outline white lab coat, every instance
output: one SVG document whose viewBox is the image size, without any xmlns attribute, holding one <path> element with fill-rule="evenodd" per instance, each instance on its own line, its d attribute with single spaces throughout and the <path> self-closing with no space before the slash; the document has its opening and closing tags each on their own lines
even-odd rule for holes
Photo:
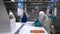
<svg viewBox="0 0 60 34">
<path fill-rule="evenodd" d="M 46 17 L 44 12 L 42 11 L 40 11 L 39 14 L 39 20 L 42 24 L 44 18 Z"/>
<path fill-rule="evenodd" d="M 42 24 L 43 28 L 44 26 L 45 28 L 49 34 L 50 34 L 50 23 L 51 21 L 49 17 L 42 11 L 40 11 L 39 14 L 39 20 Z"/>
<path fill-rule="evenodd" d="M 15 29 L 16 27 L 16 20 L 14 15 L 12 11 L 10 10 L 9 15 L 9 17 L 12 16 L 12 18 L 8 20 L 10 20 L 11 31 Z"/>
<path fill-rule="evenodd" d="M 12 16 L 12 19 L 10 19 L 10 22 L 13 22 L 11 21 L 16 22 L 15 16 L 14 15 L 12 11 L 9 12 L 9 17 Z"/>
</svg>

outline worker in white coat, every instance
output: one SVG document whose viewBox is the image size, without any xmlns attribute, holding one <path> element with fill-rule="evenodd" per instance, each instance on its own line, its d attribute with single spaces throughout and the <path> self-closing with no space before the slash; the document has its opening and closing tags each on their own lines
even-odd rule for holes
<svg viewBox="0 0 60 34">
<path fill-rule="evenodd" d="M 15 23 L 16 21 L 16 19 L 12 11 L 10 9 L 9 12 L 10 10 L 9 15 L 10 21 L 11 23 Z"/>
<path fill-rule="evenodd" d="M 42 11 L 40 11 L 39 14 L 39 19 L 42 24 L 44 18 L 46 17 L 44 12 Z"/>
<path fill-rule="evenodd" d="M 50 24 L 51 20 L 50 19 L 44 12 L 45 11 L 40 11 L 39 14 L 39 20 L 41 23 L 44 28 L 45 26 L 45 28 L 49 34 L 50 34 Z"/>
</svg>

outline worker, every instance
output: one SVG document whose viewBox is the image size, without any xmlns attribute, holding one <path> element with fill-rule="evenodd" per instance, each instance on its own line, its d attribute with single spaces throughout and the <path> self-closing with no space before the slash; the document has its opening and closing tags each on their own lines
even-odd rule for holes
<svg viewBox="0 0 60 34">
<path fill-rule="evenodd" d="M 16 19 L 13 12 L 10 10 L 9 11 L 9 18 L 11 23 L 15 22 L 14 23 L 16 22 Z"/>
<path fill-rule="evenodd" d="M 42 11 L 40 11 L 39 14 L 39 19 L 42 23 L 43 21 L 43 20 L 45 17 L 45 13 Z"/>
<path fill-rule="evenodd" d="M 49 34 L 50 34 L 50 24 L 51 20 L 50 19 L 44 12 L 45 11 L 40 11 L 39 14 L 39 18 L 38 16 L 40 23 L 41 21 L 42 26 L 46 29 Z"/>
<path fill-rule="evenodd" d="M 21 22 L 25 23 L 27 21 L 27 17 L 25 12 L 23 12 L 23 15 L 20 20 L 21 20 Z"/>
</svg>

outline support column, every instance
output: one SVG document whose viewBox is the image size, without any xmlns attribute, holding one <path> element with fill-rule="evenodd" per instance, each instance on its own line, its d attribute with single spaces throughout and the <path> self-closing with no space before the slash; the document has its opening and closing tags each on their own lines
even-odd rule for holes
<svg viewBox="0 0 60 34">
<path fill-rule="evenodd" d="M 55 3 L 54 14 L 55 17 L 57 14 L 57 10 L 56 3 Z"/>
<path fill-rule="evenodd" d="M 0 0 L 0 33 L 7 32 L 11 32 L 11 31 L 14 26 L 12 26 L 14 22 L 12 23 L 10 23 L 8 14 L 4 4 L 3 0 Z"/>
</svg>

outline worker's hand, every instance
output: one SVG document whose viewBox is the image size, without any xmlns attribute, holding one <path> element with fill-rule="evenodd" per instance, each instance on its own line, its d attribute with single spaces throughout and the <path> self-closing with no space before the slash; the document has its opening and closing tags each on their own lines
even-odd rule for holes
<svg viewBox="0 0 60 34">
<path fill-rule="evenodd" d="M 52 28 L 54 28 L 54 25 L 51 25 Z"/>
<path fill-rule="evenodd" d="M 30 25 L 33 26 L 34 26 L 34 22 L 33 24 Z"/>
</svg>

